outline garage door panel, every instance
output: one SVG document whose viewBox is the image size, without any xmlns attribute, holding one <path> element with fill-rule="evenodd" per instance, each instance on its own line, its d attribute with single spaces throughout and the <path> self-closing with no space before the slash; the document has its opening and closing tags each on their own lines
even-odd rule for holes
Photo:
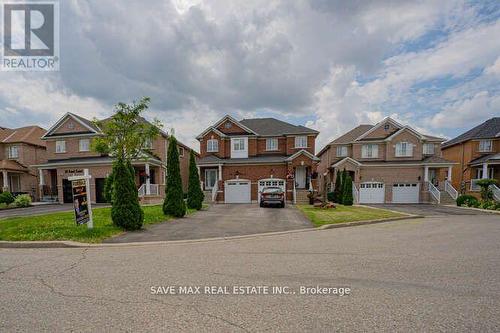
<svg viewBox="0 0 500 333">
<path fill-rule="evenodd" d="M 242 180 L 234 180 L 232 181 L 226 181 L 225 186 L 225 203 L 251 203 L 251 182 Z"/>
<path fill-rule="evenodd" d="M 360 184 L 359 193 L 359 203 L 385 203 L 385 186 L 383 183 L 375 182 L 366 182 Z"/>
<path fill-rule="evenodd" d="M 419 203 L 420 191 L 420 184 L 416 183 L 399 183 L 397 184 L 393 184 L 392 191 L 392 203 Z"/>
</svg>

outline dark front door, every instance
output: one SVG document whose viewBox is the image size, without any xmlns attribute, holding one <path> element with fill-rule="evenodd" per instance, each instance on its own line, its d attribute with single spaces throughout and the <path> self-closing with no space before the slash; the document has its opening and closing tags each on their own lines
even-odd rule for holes
<svg viewBox="0 0 500 333">
<path fill-rule="evenodd" d="M 67 180 L 68 179 L 63 179 L 63 202 L 66 203 L 72 203 L 73 201 L 72 190 L 72 186 L 71 181 Z"/>
<path fill-rule="evenodd" d="M 96 201 L 98 203 L 106 203 L 106 200 L 104 195 L 105 179 L 106 178 L 96 178 L 95 181 Z"/>
</svg>

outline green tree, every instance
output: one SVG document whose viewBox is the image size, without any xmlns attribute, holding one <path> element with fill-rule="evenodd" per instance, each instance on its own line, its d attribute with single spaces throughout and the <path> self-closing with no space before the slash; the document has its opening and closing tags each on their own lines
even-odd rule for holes
<svg viewBox="0 0 500 333">
<path fill-rule="evenodd" d="M 336 178 L 334 186 L 334 201 L 338 203 L 341 203 L 342 199 L 342 171 L 338 170 L 337 171 Z"/>
<path fill-rule="evenodd" d="M 493 199 L 493 191 L 492 191 L 490 186 L 492 185 L 496 185 L 497 181 L 494 179 L 481 179 L 476 182 L 477 185 L 481 187 L 480 194 L 481 192 L 481 198 L 485 201 L 489 201 Z"/>
<path fill-rule="evenodd" d="M 353 204 L 352 185 L 352 178 L 345 172 L 346 175 L 344 183 L 343 197 L 343 201 L 342 203 L 343 205 L 352 206 Z"/>
<path fill-rule="evenodd" d="M 202 207 L 204 196 L 203 192 L 201 188 L 200 180 L 196 164 L 194 151 L 191 150 L 190 154 L 189 169 L 189 180 L 188 185 L 187 204 L 188 208 L 200 210 Z"/>
<path fill-rule="evenodd" d="M 113 184 L 114 176 L 113 171 L 112 173 L 107 176 L 109 177 L 106 177 L 104 185 L 103 194 L 106 201 L 106 202 L 111 203 L 112 203 L 112 196 Z"/>
<path fill-rule="evenodd" d="M 113 172 L 114 178 L 112 190 L 112 204 L 111 215 L 113 224 L 127 230 L 136 230 L 142 227 L 144 218 L 144 214 L 140 206 L 138 198 L 136 184 L 135 186 L 134 176 L 131 172 L 132 167 L 130 161 L 125 161 L 120 158 L 114 161 L 113 166 Z"/>
<path fill-rule="evenodd" d="M 183 217 L 186 213 L 186 208 L 182 186 L 182 181 L 180 173 L 179 156 L 178 146 L 176 138 L 172 135 L 169 138 L 167 158 L 167 171 L 166 188 L 165 190 L 166 194 L 163 206 L 163 211 L 165 215 L 170 215 L 176 217 Z"/>
</svg>

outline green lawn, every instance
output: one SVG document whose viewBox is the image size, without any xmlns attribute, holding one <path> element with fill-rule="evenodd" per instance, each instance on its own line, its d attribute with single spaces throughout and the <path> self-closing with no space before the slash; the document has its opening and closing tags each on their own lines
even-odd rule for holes
<svg viewBox="0 0 500 333">
<path fill-rule="evenodd" d="M 317 227 L 327 224 L 332 224 L 348 222 L 380 219 L 405 216 L 405 215 L 381 209 L 377 209 L 364 207 L 336 205 L 338 206 L 334 209 L 315 208 L 309 205 L 298 205 L 297 207 L 310 219 L 313 224 Z"/>
<path fill-rule="evenodd" d="M 92 243 L 97 243 L 108 237 L 121 233 L 122 229 L 112 225 L 111 216 L 111 208 L 95 208 L 93 211 L 93 220 L 94 226 L 93 230 L 88 230 L 86 225 L 77 226 L 74 221 L 74 212 L 72 211 L 33 216 L 13 217 L 4 219 L 0 219 L 0 240 L 19 241 L 38 241 L 61 240 L 69 240 Z M 145 217 L 144 225 L 158 223 L 172 219 L 172 217 L 164 215 L 162 211 L 162 205 L 156 205 L 152 206 L 143 206 Z M 188 210 L 188 214 L 192 214 L 195 210 Z"/>
</svg>

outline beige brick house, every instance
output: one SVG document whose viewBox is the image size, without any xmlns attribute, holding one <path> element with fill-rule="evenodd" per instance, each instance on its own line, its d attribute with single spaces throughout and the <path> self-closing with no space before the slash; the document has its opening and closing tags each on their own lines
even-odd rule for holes
<svg viewBox="0 0 500 333">
<path fill-rule="evenodd" d="M 103 194 L 105 179 L 111 172 L 113 159 L 109 156 L 100 154 L 91 150 L 91 142 L 93 138 L 102 134 L 101 130 L 91 121 L 72 113 L 67 113 L 52 126 L 42 138 L 47 148 L 47 162 L 36 165 L 39 172 L 39 186 L 42 199 L 67 203 L 72 202 L 71 183 L 68 179 L 70 176 L 83 174 L 83 169 L 88 169 L 91 176 L 91 200 L 98 203 L 105 201 Z M 142 202 L 160 202 L 164 197 L 168 139 L 168 134 L 163 132 L 151 144 L 140 160 L 133 161 L 137 188 Z M 179 142 L 180 164 L 184 191 L 187 191 L 188 172 L 190 148 Z"/>
<path fill-rule="evenodd" d="M 316 166 L 319 159 L 314 155 L 315 149 L 315 142 L 318 132 L 303 126 L 297 126 L 272 118 L 246 119 L 239 121 L 229 116 L 225 116 L 207 129 L 197 137 L 200 143 L 200 157 L 198 164 L 206 196 L 217 202 L 226 203 L 244 203 L 259 202 L 259 191 L 266 186 L 279 186 L 285 190 L 289 201 L 306 200 L 308 191 L 316 186 Z"/>
<path fill-rule="evenodd" d="M 33 200 L 38 200 L 38 175 L 37 170 L 31 165 L 46 162 L 46 147 L 44 142 L 39 138 L 47 132 L 43 128 L 36 126 L 27 126 L 14 129 L 0 127 L 0 182 L 3 191 L 9 191 L 15 194 L 19 194 L 23 193 L 31 195 Z"/>
<path fill-rule="evenodd" d="M 450 183 L 454 162 L 447 160 L 442 157 L 440 146 L 445 139 L 422 134 L 408 126 L 403 126 L 391 118 L 387 118 L 374 125 L 361 125 L 334 140 L 322 149 L 317 155 L 321 160 L 318 168 L 321 190 L 325 192 L 332 191 L 336 177 L 336 173 L 345 169 L 349 172 L 354 182 L 353 190 L 355 201 L 361 203 L 414 203 L 451 201 L 450 195 L 456 198 L 456 192 Z"/>
</svg>

